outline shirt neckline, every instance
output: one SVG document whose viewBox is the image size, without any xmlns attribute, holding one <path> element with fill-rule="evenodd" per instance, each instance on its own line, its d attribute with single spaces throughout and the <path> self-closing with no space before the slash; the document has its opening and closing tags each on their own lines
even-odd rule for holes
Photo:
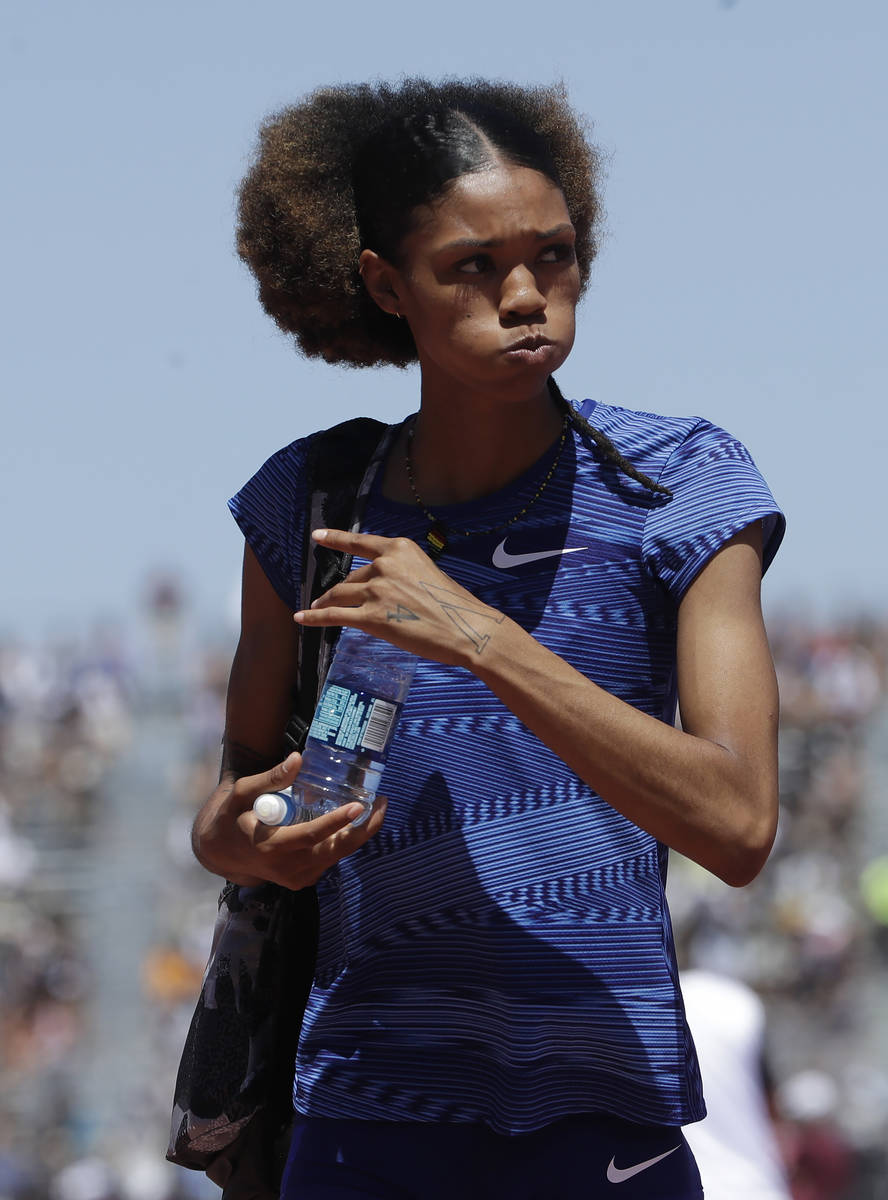
<svg viewBox="0 0 888 1200">
<path fill-rule="evenodd" d="M 524 471 L 502 488 L 472 500 L 443 505 L 435 505 L 431 510 L 444 525 L 450 525 L 465 519 L 467 513 L 474 515 L 481 511 L 495 513 L 502 506 L 514 501 L 519 495 L 530 490 L 548 470 L 559 451 L 560 438 L 556 438 L 552 445 Z M 385 470 L 379 470 L 373 482 L 370 493 L 373 504 L 393 514 L 404 516 L 412 514 L 428 525 L 428 518 L 422 508 L 414 501 L 398 501 L 385 496 L 382 491 L 382 480 Z M 568 436 L 574 444 L 576 435 L 573 424 L 568 424 Z M 561 468 L 560 464 L 549 484 L 554 483 Z M 414 413 L 402 422 L 402 426 L 413 418 Z"/>
</svg>

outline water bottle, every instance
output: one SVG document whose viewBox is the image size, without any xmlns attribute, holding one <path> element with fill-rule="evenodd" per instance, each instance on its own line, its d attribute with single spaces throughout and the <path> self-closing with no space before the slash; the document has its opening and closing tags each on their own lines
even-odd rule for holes
<svg viewBox="0 0 888 1200">
<path fill-rule="evenodd" d="M 365 810 L 352 824 L 361 825 L 370 815 L 396 723 L 413 678 L 417 657 L 356 629 L 343 628 L 307 737 L 300 774 L 289 791 L 266 793 L 257 798 L 252 808 L 259 820 L 269 825 L 290 824 L 310 820 L 350 802 L 359 802 Z"/>
</svg>

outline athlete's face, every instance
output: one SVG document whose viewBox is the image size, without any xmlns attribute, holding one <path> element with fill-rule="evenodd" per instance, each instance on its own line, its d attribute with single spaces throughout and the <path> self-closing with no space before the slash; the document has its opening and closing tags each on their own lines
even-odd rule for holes
<svg viewBox="0 0 888 1200">
<path fill-rule="evenodd" d="M 497 165 L 456 179 L 438 200 L 415 211 L 415 228 L 402 240 L 400 260 L 391 278 L 399 312 L 410 324 L 423 372 L 423 385 L 531 397 L 545 389 L 546 378 L 563 363 L 573 345 L 580 279 L 574 251 L 575 234 L 562 192 L 544 175 L 530 168 Z"/>
</svg>

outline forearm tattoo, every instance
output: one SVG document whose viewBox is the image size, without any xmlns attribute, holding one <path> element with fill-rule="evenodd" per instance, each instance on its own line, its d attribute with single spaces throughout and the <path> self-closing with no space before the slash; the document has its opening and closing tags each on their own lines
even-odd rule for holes
<svg viewBox="0 0 888 1200">
<path fill-rule="evenodd" d="M 243 776 L 259 774 L 276 765 L 278 760 L 260 753 L 249 747 L 225 737 L 222 744 L 222 759 L 220 773 L 220 780 L 226 776 L 236 779 Z"/>
<path fill-rule="evenodd" d="M 475 626 L 482 621 L 488 621 L 499 625 L 505 618 L 505 614 L 486 608 L 474 608 L 464 602 L 461 596 L 444 588 L 421 581 L 421 585 L 429 596 L 438 606 L 453 624 L 473 645 L 477 654 L 482 654 L 490 639 L 490 633 L 481 633 Z"/>
</svg>

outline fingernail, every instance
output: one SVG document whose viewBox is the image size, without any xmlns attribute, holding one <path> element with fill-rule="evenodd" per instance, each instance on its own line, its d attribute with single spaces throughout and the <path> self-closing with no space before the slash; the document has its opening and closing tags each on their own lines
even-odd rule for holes
<svg viewBox="0 0 888 1200">
<path fill-rule="evenodd" d="M 354 820 L 361 816 L 364 812 L 364 807 L 359 804 L 352 804 L 345 810 L 349 820 Z"/>
<path fill-rule="evenodd" d="M 312 535 L 313 539 L 317 541 L 324 541 L 327 536 L 329 531 L 326 529 L 313 530 Z"/>
<path fill-rule="evenodd" d="M 304 611 L 300 611 L 293 614 L 293 618 L 296 623 L 301 623 L 304 621 L 305 613 Z"/>
</svg>

